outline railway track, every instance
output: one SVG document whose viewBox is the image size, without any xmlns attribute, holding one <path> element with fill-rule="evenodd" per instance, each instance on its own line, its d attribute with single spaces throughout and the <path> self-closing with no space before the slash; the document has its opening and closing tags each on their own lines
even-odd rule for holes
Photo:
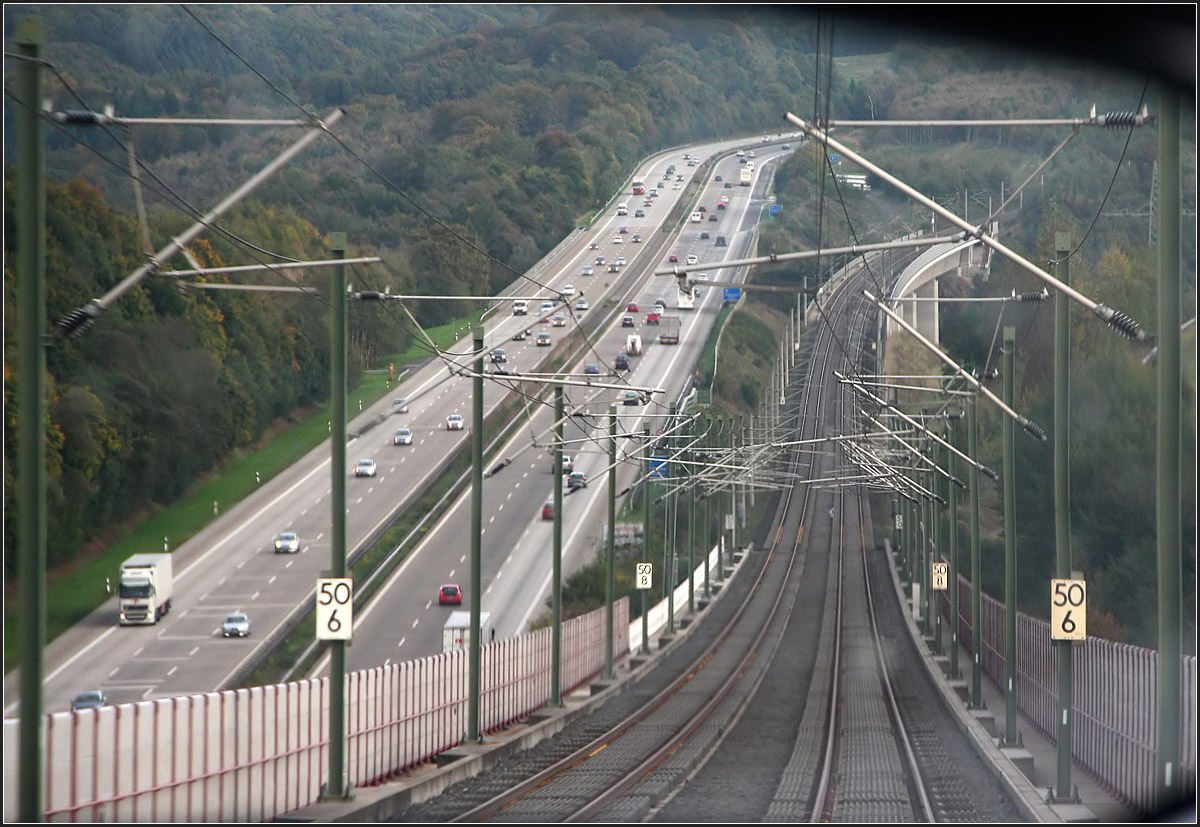
<svg viewBox="0 0 1200 827">
<path fill-rule="evenodd" d="M 793 450 L 787 460 L 797 482 L 783 498 L 766 544 L 750 550 L 738 576 L 683 637 L 660 655 L 662 663 L 637 685 L 529 753 L 400 815 L 399 821 L 764 821 L 788 820 L 851 821 L 1013 820 L 1017 813 L 999 801 L 980 811 L 957 793 L 932 792 L 923 767 L 932 761 L 941 782 L 959 785 L 965 759 L 941 746 L 946 732 L 929 739 L 931 711 L 917 712 L 918 732 L 913 736 L 905 706 L 922 693 L 907 675 L 897 693 L 890 671 L 905 664 L 894 643 L 895 614 L 877 620 L 874 605 L 881 572 L 873 540 L 866 492 L 807 482 L 837 477 L 840 461 L 830 449 Z M 793 441 L 839 433 L 851 419 L 833 370 L 855 372 L 871 320 L 858 289 L 850 285 L 829 297 L 828 324 L 821 327 L 794 400 Z"/>
</svg>

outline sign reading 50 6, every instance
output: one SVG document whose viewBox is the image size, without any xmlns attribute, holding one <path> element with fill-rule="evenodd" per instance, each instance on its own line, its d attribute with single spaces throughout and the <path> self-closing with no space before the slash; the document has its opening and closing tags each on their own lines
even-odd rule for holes
<svg viewBox="0 0 1200 827">
<path fill-rule="evenodd" d="M 352 636 L 353 616 L 353 584 L 351 578 L 321 578 L 317 581 L 316 604 L 316 636 L 318 640 L 350 640 Z"/>
<path fill-rule="evenodd" d="M 1051 640 L 1087 640 L 1086 625 L 1086 581 L 1079 579 L 1051 579 Z"/>
</svg>

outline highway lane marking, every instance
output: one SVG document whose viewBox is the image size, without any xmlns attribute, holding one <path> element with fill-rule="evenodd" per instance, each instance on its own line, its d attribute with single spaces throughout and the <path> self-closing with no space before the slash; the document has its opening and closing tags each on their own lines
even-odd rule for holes
<svg viewBox="0 0 1200 827">
<path fill-rule="evenodd" d="M 412 628 L 416 629 L 416 627 L 419 623 L 419 619 L 415 619 L 412 624 Z"/>
<path fill-rule="evenodd" d="M 167 672 L 166 677 L 168 678 L 170 677 L 177 671 L 178 667 L 176 666 L 174 667 L 173 667 Z"/>
<path fill-rule="evenodd" d="M 189 658 L 190 657 L 194 655 L 200 650 L 200 646 L 197 646 L 192 649 L 188 654 Z"/>
<path fill-rule="evenodd" d="M 185 661 L 189 660 L 189 656 L 183 655 L 179 655 L 175 656 L 170 656 L 148 657 L 139 660 L 144 663 L 149 662 L 160 662 Z"/>
<path fill-rule="evenodd" d="M 175 636 L 165 637 L 161 640 L 172 642 L 194 640 L 200 640 L 207 641 L 209 636 L 205 635 L 201 636 L 197 635 L 179 635 Z M 147 660 L 160 659 L 165 659 L 163 658 L 147 658 Z M 219 614 L 228 614 L 223 609 Z M 176 659 L 174 658 L 164 658 L 167 659 Z M 182 660 L 187 658 L 178 658 Z M 136 653 L 134 657 L 137 657 Z"/>
</svg>

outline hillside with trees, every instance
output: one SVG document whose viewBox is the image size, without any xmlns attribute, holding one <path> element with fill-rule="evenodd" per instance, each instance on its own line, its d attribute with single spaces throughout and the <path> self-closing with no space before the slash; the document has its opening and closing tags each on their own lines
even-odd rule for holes
<svg viewBox="0 0 1200 827">
<path fill-rule="evenodd" d="M 514 281 L 613 195 L 644 155 L 675 145 L 783 129 L 783 112 L 810 115 L 818 83 L 835 117 L 1078 117 L 1090 103 L 1134 109 L 1141 79 L 1113 81 L 1086 68 L 1051 67 L 978 49 L 945 49 L 845 31 L 834 68 L 818 63 L 816 18 L 769 7 L 442 5 L 233 5 L 195 6 L 28 6 L 46 29 L 47 93 L 55 110 L 112 108 L 125 117 L 294 118 L 344 109 L 345 119 L 191 247 L 196 258 L 213 266 L 327 257 L 326 233 L 346 232 L 353 255 L 381 255 L 384 266 L 353 273 L 356 287 L 426 294 L 492 294 Z M 49 348 L 50 565 L 68 564 L 123 525 L 172 499 L 293 413 L 325 402 L 328 370 L 327 305 L 320 295 L 299 298 L 182 289 L 173 281 L 148 278 L 79 338 Z M 51 322 L 107 290 L 146 260 L 124 145 L 131 140 L 142 163 L 150 249 L 158 249 L 297 138 L 295 130 L 238 127 L 148 126 L 125 130 L 47 126 L 49 309 Z M 946 198 L 1022 179 L 1059 138 L 1042 131 L 1009 129 L 971 134 L 863 130 L 851 139 L 907 181 Z M 1084 236 L 1119 158 L 1125 164 L 1107 203 L 1116 210 L 1145 204 L 1155 148 L 1148 130 L 1123 151 L 1123 133 L 1092 135 L 1046 175 L 1045 198 L 1025 205 L 1014 232 L 1026 254 L 1046 258 L 1042 242 L 1060 227 Z M 850 198 L 849 225 L 812 155 L 799 153 L 779 170 L 775 187 L 784 212 L 764 230 L 764 250 L 846 241 L 851 226 L 871 240 L 924 226 L 928 220 L 886 193 Z M 1152 472 L 1153 450 L 1144 455 L 1150 395 L 1134 354 L 1079 321 L 1088 352 L 1076 361 L 1080 402 L 1096 413 L 1089 436 L 1122 447 L 1118 460 Z M 1087 553 L 1132 638 L 1142 637 L 1128 618 L 1143 595 L 1118 585 L 1142 561 L 1146 548 L 1130 539 L 1153 514 L 1103 474 L 1104 451 L 1077 452 Z M 1152 322 L 1153 260 L 1141 224 L 1105 222 L 1087 234 L 1077 277 Z M 5 166 L 5 572 L 14 532 L 14 309 L 12 169 Z M 351 378 L 404 348 L 414 334 L 399 318 L 352 328 Z M 1048 312 L 1029 321 L 1022 345 L 1031 360 L 1022 393 L 1045 422 Z M 985 359 L 995 319 L 964 310 L 946 315 L 951 343 L 970 358 Z M 1043 523 L 1049 464 L 1038 455 L 1024 461 L 1038 481 L 1022 487 L 1031 534 Z M 462 304 L 421 302 L 414 310 L 423 325 L 439 324 L 463 312 Z M 1115 359 L 1126 382 L 1118 400 L 1083 387 L 1108 374 Z M 819 279 L 818 268 L 762 268 L 759 279 Z M 6 161 L 14 160 L 13 102 L 6 100 Z M 1187 202 L 1195 205 L 1194 134 L 1190 142 Z M 1194 316 L 1194 236 L 1188 238 L 1190 308 Z M 290 280 L 321 289 L 320 274 L 295 270 Z M 987 292 L 1022 282 L 1001 268 Z M 852 59 L 868 46 L 891 52 Z M 741 395 L 757 393 L 743 378 Z"/>
</svg>

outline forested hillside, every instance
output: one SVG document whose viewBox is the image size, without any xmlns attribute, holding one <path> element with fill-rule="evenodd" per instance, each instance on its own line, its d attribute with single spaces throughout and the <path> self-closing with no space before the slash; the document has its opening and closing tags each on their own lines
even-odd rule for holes
<svg viewBox="0 0 1200 827">
<path fill-rule="evenodd" d="M 327 257 L 326 233 L 346 232 L 352 255 L 380 255 L 385 264 L 353 273 L 355 286 L 425 294 L 478 294 L 509 285 L 613 195 L 644 155 L 673 145 L 783 129 L 783 113 L 859 118 L 1080 116 L 1093 99 L 1110 108 L 1135 108 L 1142 78 L 1111 81 L 1082 66 L 1069 70 L 973 48 L 931 49 L 927 43 L 842 28 L 835 40 L 839 56 L 889 49 L 861 62 L 818 63 L 816 19 L 778 7 L 438 5 L 66 5 L 21 7 L 43 19 L 47 94 L 56 110 L 112 107 L 125 117 L 293 118 L 345 109 L 333 138 L 320 139 L 190 249 L 204 264 L 221 265 Z M 327 304 L 321 299 L 179 289 L 175 283 L 151 278 L 125 297 L 83 337 L 50 347 L 50 563 L 67 564 L 122 523 L 174 498 L 237 450 L 253 445 L 279 419 L 325 400 L 328 369 Z M 51 321 L 104 292 L 145 261 L 124 143 L 130 139 L 142 164 L 151 249 L 159 248 L 298 138 L 297 132 L 253 127 L 143 126 L 132 130 L 48 126 L 48 290 Z M 1005 130 L 967 134 L 904 130 L 854 133 L 849 139 L 909 181 L 942 198 L 1022 180 L 1061 137 L 1039 130 Z M 1024 251 L 1044 261 L 1046 232 L 1065 227 L 1083 236 L 1119 159 L 1125 164 L 1107 203 L 1126 211 L 1147 203 L 1154 150 L 1153 133 L 1146 130 L 1123 156 L 1124 132 L 1091 137 L 1047 172 L 1049 195 L 1029 204 L 1014 232 Z M 1119 586 L 1147 551 L 1113 526 L 1140 533 L 1153 514 L 1103 475 L 1103 452 L 1084 455 L 1077 499 L 1088 504 L 1086 550 L 1129 626 L 1145 594 Z M 819 181 L 819 156 L 799 154 L 778 172 L 776 191 L 784 212 L 764 231 L 765 248 L 783 250 L 849 239 L 841 205 Z M 1078 270 L 1103 299 L 1112 289 L 1148 323 L 1153 300 L 1152 260 L 1140 222 L 1104 223 L 1089 235 Z M 1114 356 L 1130 382 L 1118 415 L 1095 418 L 1094 439 L 1122 446 L 1119 462 L 1138 465 L 1139 487 L 1152 473 L 1152 403 L 1133 354 Z M 5 166 L 5 550 L 12 550 L 15 405 L 12 169 Z M 928 217 L 879 192 L 850 199 L 851 226 L 872 240 L 927 226 Z M 352 324 L 352 372 L 376 366 L 407 343 L 412 331 L 398 320 Z M 1028 401 L 1045 422 L 1045 312 L 1028 325 Z M 994 319 L 948 313 L 954 345 L 983 360 Z M 1022 511 L 1042 531 L 1050 461 L 1032 455 Z M 1105 375 L 1118 343 L 1085 329 L 1097 358 L 1080 358 L 1080 383 Z M 423 324 L 438 324 L 464 311 L 461 304 L 422 302 L 414 309 Z M 14 158 L 13 102 L 6 99 L 6 161 Z M 761 277 L 801 279 L 805 268 L 777 268 Z M 1194 315 L 1194 235 L 1188 237 L 1191 308 Z M 294 271 L 294 282 L 321 287 L 320 273 Z M 1195 204 L 1194 134 L 1186 195 Z M 1047 553 L 1039 533 L 1029 547 L 1039 562 Z M 1020 280 L 1002 273 L 998 290 Z M 1103 485 L 1093 501 L 1086 479 Z"/>
<path fill-rule="evenodd" d="M 126 117 L 293 118 L 345 109 L 335 140 L 320 140 L 192 246 L 194 256 L 212 266 L 329 257 L 323 234 L 346 231 L 353 255 L 381 255 L 386 265 L 353 274 L 357 286 L 425 294 L 489 293 L 510 284 L 615 191 L 640 157 L 665 145 L 757 130 L 778 122 L 813 68 L 807 18 L 668 7 L 627 10 L 616 18 L 608 7 L 424 6 L 402 5 L 33 6 L 45 29 L 46 91 L 54 109 L 106 109 Z M 58 342 L 50 349 L 50 564 L 66 563 L 121 522 L 171 500 L 237 449 L 254 444 L 274 420 L 327 397 L 327 305 L 321 299 L 193 290 L 182 293 L 173 281 L 149 279 L 124 298 L 81 339 Z M 151 248 L 157 250 L 296 139 L 295 132 L 249 127 L 145 126 L 131 132 L 95 127 L 48 128 L 48 314 L 53 321 L 112 287 L 144 261 L 124 143 L 131 141 L 142 164 Z M 375 315 L 373 324 L 352 325 L 352 371 L 402 350 L 412 331 Z M 5 256 L 6 367 L 13 365 L 15 280 Z M 16 406 L 6 403 L 6 505 L 11 506 Z M 423 302 L 414 309 L 423 324 L 443 323 L 463 307 Z M 6 167 L 5 248 L 11 251 L 14 209 Z M 12 550 L 14 508 L 7 507 L 4 548 Z M 317 271 L 295 271 L 293 281 L 321 286 Z M 12 403 L 14 376 L 5 370 L 5 402 Z M 5 122 L 12 145 L 11 100 Z"/>
</svg>

